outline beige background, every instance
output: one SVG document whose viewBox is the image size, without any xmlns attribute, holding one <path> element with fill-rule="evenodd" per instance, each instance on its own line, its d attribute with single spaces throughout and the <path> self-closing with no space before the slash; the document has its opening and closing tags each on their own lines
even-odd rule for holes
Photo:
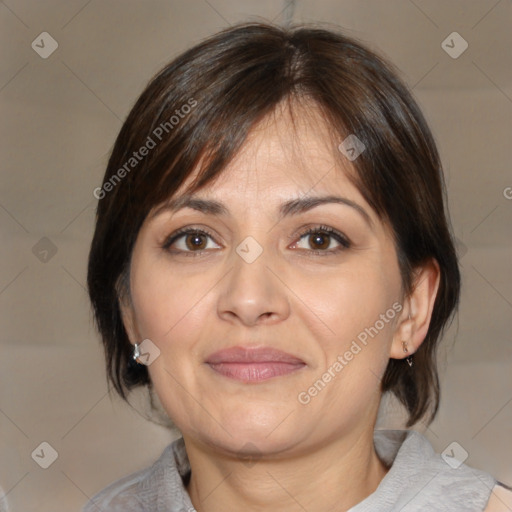
<svg viewBox="0 0 512 512">
<path fill-rule="evenodd" d="M 398 66 L 415 93 L 436 135 L 446 170 L 452 220 L 459 243 L 464 284 L 460 315 L 445 339 L 441 354 L 444 391 L 439 417 L 425 433 L 440 452 L 455 440 L 470 454 L 466 462 L 512 484 L 512 352 L 510 340 L 512 309 L 511 255 L 512 185 L 510 166 L 512 111 L 512 1 L 333 0 L 288 2 L 264 0 L 154 0 L 6 0 L 0 3 L 0 49 L 1 157 L 0 226 L 2 234 L 0 284 L 1 344 L 0 367 L 0 480 L 12 512 L 79 510 L 86 500 L 106 484 L 153 461 L 173 436 L 164 428 L 144 421 L 142 401 L 134 410 L 107 395 L 101 348 L 92 325 L 85 288 L 86 262 L 96 203 L 91 191 L 100 184 L 107 158 L 122 121 L 149 78 L 177 53 L 227 25 L 257 17 L 278 21 L 330 21 L 387 55 Z M 40 468 L 30 455 L 44 441 L 57 451 L 58 459 L 47 469 Z M 30 45 L 45 30 L 58 42 L 58 49 L 44 60 Z M 467 50 L 455 60 L 440 45 L 455 30 L 469 43 Z M 399 425 L 400 415 L 394 407 L 379 421 L 380 426 Z"/>
</svg>

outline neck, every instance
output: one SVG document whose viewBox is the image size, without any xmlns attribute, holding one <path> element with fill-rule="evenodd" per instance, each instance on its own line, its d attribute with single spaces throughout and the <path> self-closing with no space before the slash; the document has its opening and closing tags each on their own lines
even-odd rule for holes
<svg viewBox="0 0 512 512">
<path fill-rule="evenodd" d="M 246 510 L 251 512 L 271 510 L 275 511 L 304 510 L 311 512 L 330 510 L 339 512 L 346 511 L 374 492 L 388 470 L 373 449 L 373 428 L 361 434 L 338 439 L 292 457 L 268 459 L 264 456 L 254 461 L 242 461 L 235 456 L 220 455 L 184 436 L 192 472 L 187 490 L 197 512 L 213 512 L 229 510 Z"/>
</svg>

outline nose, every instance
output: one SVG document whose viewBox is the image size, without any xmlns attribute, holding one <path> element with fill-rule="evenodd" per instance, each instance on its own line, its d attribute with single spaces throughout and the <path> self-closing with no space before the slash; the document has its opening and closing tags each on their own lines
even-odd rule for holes
<svg viewBox="0 0 512 512">
<path fill-rule="evenodd" d="M 290 306 L 285 286 L 277 277 L 271 263 L 263 251 L 256 261 L 248 263 L 237 254 L 233 254 L 234 266 L 223 281 L 222 287 L 218 299 L 218 314 L 222 319 L 232 322 L 238 322 L 246 326 L 254 326 L 260 324 L 271 325 L 285 320 L 290 315 Z"/>
</svg>

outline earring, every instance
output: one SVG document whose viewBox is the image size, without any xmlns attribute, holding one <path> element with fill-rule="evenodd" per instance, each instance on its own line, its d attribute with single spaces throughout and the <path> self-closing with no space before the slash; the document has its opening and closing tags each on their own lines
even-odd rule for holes
<svg viewBox="0 0 512 512">
<path fill-rule="evenodd" d="M 136 343 L 134 344 L 133 355 L 133 359 L 138 362 L 137 359 L 141 356 L 140 351 L 138 343 Z"/>
<path fill-rule="evenodd" d="M 402 345 L 404 353 L 408 353 L 407 343 L 406 341 L 402 341 Z M 414 366 L 413 365 L 412 355 L 408 357 L 407 356 L 406 360 L 410 367 Z"/>
</svg>

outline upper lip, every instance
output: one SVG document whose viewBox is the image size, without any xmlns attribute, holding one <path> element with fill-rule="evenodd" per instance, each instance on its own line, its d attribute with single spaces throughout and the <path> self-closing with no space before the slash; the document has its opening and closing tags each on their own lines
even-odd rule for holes
<svg viewBox="0 0 512 512">
<path fill-rule="evenodd" d="M 213 353 L 205 360 L 208 364 L 231 363 L 252 363 L 275 362 L 279 362 L 291 364 L 305 364 L 303 360 L 280 350 L 270 347 L 247 347 L 235 346 L 229 348 L 223 349 Z"/>
</svg>

